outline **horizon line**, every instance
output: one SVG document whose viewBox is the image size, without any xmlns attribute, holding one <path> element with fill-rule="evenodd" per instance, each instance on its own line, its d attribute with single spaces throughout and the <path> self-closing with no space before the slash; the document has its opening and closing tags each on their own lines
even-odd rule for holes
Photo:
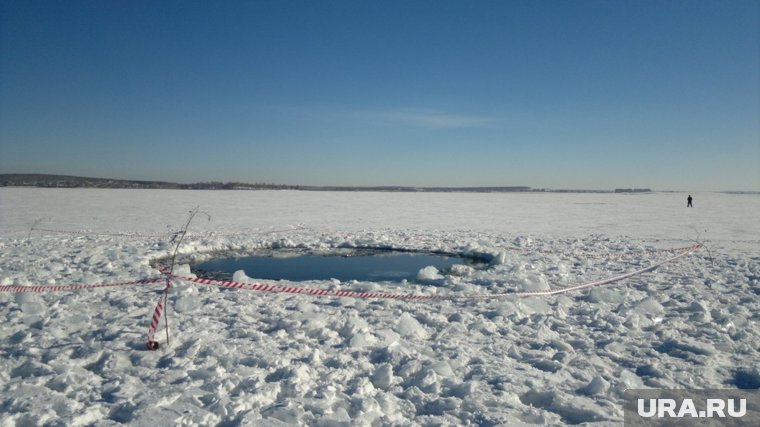
<svg viewBox="0 0 760 427">
<path fill-rule="evenodd" d="M 760 194 L 760 190 L 701 190 L 655 189 L 644 187 L 620 187 L 603 189 L 534 187 L 525 185 L 488 185 L 466 186 L 429 186 L 407 185 L 323 185 L 301 184 L 279 184 L 272 182 L 211 181 L 180 182 L 159 180 L 110 178 L 61 174 L 33 173 L 0 173 L 0 179 L 14 177 L 27 177 L 31 179 L 53 179 L 57 178 L 83 180 L 112 181 L 126 183 L 172 185 L 185 186 L 218 184 L 223 185 L 231 185 L 272 187 L 272 189 L 314 191 L 345 191 L 349 190 L 359 191 L 363 190 L 372 191 L 404 191 L 408 192 L 423 191 L 481 191 L 485 192 L 511 189 L 511 192 L 584 192 L 614 193 L 677 192 L 712 192 Z M 32 184 L 26 185 L 4 185 L 0 182 L 0 187 L 46 187 Z M 246 188 L 207 188 L 222 190 L 222 189 L 239 190 Z M 55 188 L 68 188 L 66 187 L 51 187 Z M 80 188 L 92 188 L 90 187 L 76 187 Z M 183 189 L 195 189 L 193 188 L 179 188 Z"/>
</svg>

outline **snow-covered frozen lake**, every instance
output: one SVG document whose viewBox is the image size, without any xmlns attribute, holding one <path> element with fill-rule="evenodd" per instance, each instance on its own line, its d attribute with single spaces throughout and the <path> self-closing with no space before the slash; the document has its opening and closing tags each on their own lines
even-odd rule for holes
<svg viewBox="0 0 760 427">
<path fill-rule="evenodd" d="M 694 209 L 686 209 L 686 193 L 601 194 L 508 193 L 504 194 L 117 190 L 0 188 L 0 285 L 39 285 L 118 282 L 161 276 L 151 263 L 169 253 L 169 233 L 180 228 L 196 205 L 207 214 L 196 216 L 179 251 L 184 261 L 215 252 L 245 253 L 264 248 L 323 249 L 365 247 L 489 254 L 495 265 L 484 271 L 463 268 L 450 275 L 426 274 L 423 283 L 308 281 L 296 285 L 320 289 L 448 295 L 486 294 L 568 287 L 631 272 L 668 259 L 674 253 L 655 250 L 706 244 L 702 250 L 632 278 L 583 291 L 552 296 L 419 301 L 341 298 L 267 293 L 176 283 L 169 295 L 170 344 L 166 346 L 162 322 L 157 337 L 163 347 L 153 352 L 144 349 L 150 317 L 163 288 L 160 284 L 49 293 L 0 293 L 0 425 L 318 425 L 465 425 L 622 424 L 623 391 L 628 388 L 713 388 L 760 387 L 760 243 L 760 195 L 694 193 Z M 182 264 L 176 271 L 187 276 L 190 267 Z"/>
</svg>

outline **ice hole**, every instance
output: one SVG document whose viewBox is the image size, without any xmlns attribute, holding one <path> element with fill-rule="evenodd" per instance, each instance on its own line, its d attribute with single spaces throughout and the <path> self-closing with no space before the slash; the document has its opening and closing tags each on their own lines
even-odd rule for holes
<svg viewBox="0 0 760 427">
<path fill-rule="evenodd" d="M 192 265 L 193 272 L 199 276 L 218 279 L 230 279 L 235 271 L 244 269 L 246 276 L 257 279 L 300 281 L 336 279 L 342 281 L 356 280 L 360 281 L 387 282 L 418 281 L 418 276 L 428 279 L 431 270 L 427 267 L 435 267 L 442 275 L 450 273 L 453 266 L 455 274 L 472 269 L 479 269 L 487 266 L 487 261 L 476 258 L 452 254 L 390 250 L 358 249 L 342 250 L 314 251 L 274 250 L 248 256 L 218 257 L 200 262 Z"/>
</svg>

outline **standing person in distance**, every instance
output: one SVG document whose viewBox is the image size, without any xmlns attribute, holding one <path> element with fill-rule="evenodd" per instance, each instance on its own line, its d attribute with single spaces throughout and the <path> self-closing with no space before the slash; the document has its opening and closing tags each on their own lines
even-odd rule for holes
<svg viewBox="0 0 760 427">
<path fill-rule="evenodd" d="M 692 207 L 693 207 L 692 203 L 692 199 L 693 200 L 691 195 L 688 195 L 687 200 L 687 208 Z"/>
</svg>

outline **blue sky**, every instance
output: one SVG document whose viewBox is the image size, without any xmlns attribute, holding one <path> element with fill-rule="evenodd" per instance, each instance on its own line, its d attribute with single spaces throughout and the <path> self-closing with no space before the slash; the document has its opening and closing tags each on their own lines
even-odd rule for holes
<svg viewBox="0 0 760 427">
<path fill-rule="evenodd" d="M 605 189 L 624 187 L 685 190 L 760 190 L 760 1 L 275 1 L 217 2 L 183 1 L 0 1 L 0 173 L 46 173 L 188 182 L 212 180 L 324 185 L 504 186 Z"/>
</svg>

